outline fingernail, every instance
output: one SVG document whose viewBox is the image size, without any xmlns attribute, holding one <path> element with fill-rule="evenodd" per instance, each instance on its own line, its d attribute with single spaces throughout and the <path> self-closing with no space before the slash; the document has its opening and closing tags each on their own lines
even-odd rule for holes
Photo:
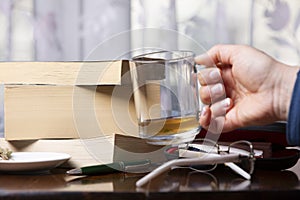
<svg viewBox="0 0 300 200">
<path fill-rule="evenodd" d="M 227 98 L 223 100 L 222 103 L 223 107 L 228 108 L 230 105 L 230 100 L 231 99 Z"/>
<path fill-rule="evenodd" d="M 220 74 L 218 70 L 214 70 L 209 73 L 209 77 L 213 80 L 219 80 L 220 78 Z"/>
<path fill-rule="evenodd" d="M 223 93 L 223 87 L 221 83 L 219 83 L 217 84 L 212 87 L 211 88 L 211 94 L 212 96 L 217 95 L 222 95 Z"/>
</svg>

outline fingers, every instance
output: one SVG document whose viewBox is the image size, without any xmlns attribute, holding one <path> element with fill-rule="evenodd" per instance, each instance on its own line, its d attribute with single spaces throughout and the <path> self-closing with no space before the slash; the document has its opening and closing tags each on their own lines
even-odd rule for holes
<svg viewBox="0 0 300 200">
<path fill-rule="evenodd" d="M 227 98 L 223 100 L 215 103 L 211 105 L 210 110 L 211 108 L 212 118 L 215 118 L 221 116 L 225 116 L 226 112 L 231 108 L 232 108 L 233 104 L 232 100 L 229 98 Z"/>
<path fill-rule="evenodd" d="M 223 100 L 213 104 L 209 107 L 209 106 L 204 107 L 201 113 L 199 120 L 200 125 L 205 129 L 210 131 L 214 133 L 221 133 L 225 122 L 226 116 L 227 111 L 228 111 L 233 107 L 233 103 L 231 99 L 229 98 L 227 98 Z"/>
<path fill-rule="evenodd" d="M 213 47 L 205 54 L 200 55 L 196 57 L 195 56 L 195 61 L 198 65 L 199 64 L 207 66 L 213 66 L 219 63 L 228 64 L 232 64 L 231 61 L 232 57 L 239 52 L 241 47 L 238 45 L 217 45 Z"/>
<path fill-rule="evenodd" d="M 200 87 L 199 93 L 201 100 L 204 104 L 210 104 L 216 102 L 221 99 L 225 97 L 225 89 L 223 84 L 221 83 L 216 83 L 218 84 L 204 86 Z"/>
<path fill-rule="evenodd" d="M 210 106 L 206 106 L 206 108 L 205 106 L 201 112 L 201 115 L 199 119 L 199 122 L 200 124 L 203 128 L 207 129 L 210 123 L 211 119 L 211 111 L 209 107 Z"/>
<path fill-rule="evenodd" d="M 233 57 L 239 52 L 241 47 L 237 45 L 217 45 L 212 48 L 205 54 L 200 55 L 194 58 L 196 64 L 204 65 L 207 67 L 199 71 L 198 78 L 201 85 L 199 92 L 201 100 L 204 104 L 211 104 L 211 106 L 204 109 L 200 117 L 199 122 L 202 127 L 212 132 L 217 133 L 221 133 L 224 127 L 224 124 L 231 122 L 226 119 L 226 114 L 233 106 L 233 101 L 229 98 L 225 98 L 226 93 L 222 79 L 222 70 L 227 66 L 231 66 L 233 61 Z"/>
<path fill-rule="evenodd" d="M 198 76 L 199 81 L 201 85 L 207 85 L 214 84 L 222 82 L 222 79 L 220 70 L 217 68 L 207 68 L 199 71 Z"/>
<path fill-rule="evenodd" d="M 195 63 L 202 65 L 209 66 L 211 67 L 215 65 L 215 63 L 211 58 L 209 55 L 210 54 L 200 54 L 202 55 L 197 55 L 199 56 L 195 57 Z"/>
<path fill-rule="evenodd" d="M 211 113 L 210 109 L 208 108 L 205 115 L 203 117 L 202 114 L 199 121 L 201 126 L 201 127 L 207 130 L 212 133 L 218 134 L 222 133 L 225 120 L 225 117 L 223 116 L 214 118 L 210 118 L 209 116 Z"/>
<path fill-rule="evenodd" d="M 224 87 L 220 69 L 215 67 L 216 68 L 205 68 L 200 70 L 198 74 L 198 79 L 201 85 L 199 92 L 200 96 L 201 99 L 204 104 L 210 104 L 217 101 L 222 97 L 225 97 L 225 89 Z"/>
</svg>

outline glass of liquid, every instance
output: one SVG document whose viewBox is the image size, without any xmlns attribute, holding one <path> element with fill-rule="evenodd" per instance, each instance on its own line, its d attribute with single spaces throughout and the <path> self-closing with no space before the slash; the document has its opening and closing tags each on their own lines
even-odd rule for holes
<svg viewBox="0 0 300 200">
<path fill-rule="evenodd" d="M 156 145 L 166 145 L 183 143 L 193 141 L 200 130 L 198 119 L 201 108 L 201 104 L 198 93 L 199 86 L 197 76 L 194 60 L 194 53 L 190 51 L 164 51 L 154 52 L 137 56 L 133 58 L 130 67 L 134 99 L 138 121 L 139 136 L 147 140 L 148 143 Z"/>
</svg>

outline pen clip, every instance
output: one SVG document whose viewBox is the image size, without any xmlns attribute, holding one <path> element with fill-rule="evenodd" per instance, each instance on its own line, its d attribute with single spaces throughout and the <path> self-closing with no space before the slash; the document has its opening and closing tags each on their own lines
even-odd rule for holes
<svg viewBox="0 0 300 200">
<path fill-rule="evenodd" d="M 150 171 L 150 169 L 151 161 L 149 160 L 141 160 L 143 161 L 126 162 L 121 161 L 120 164 L 123 165 L 124 169 L 125 172 L 136 173 L 142 173 Z"/>
</svg>

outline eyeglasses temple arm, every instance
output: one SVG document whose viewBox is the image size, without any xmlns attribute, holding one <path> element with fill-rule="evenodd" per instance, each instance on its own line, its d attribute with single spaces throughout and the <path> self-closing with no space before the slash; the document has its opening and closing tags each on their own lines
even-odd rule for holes
<svg viewBox="0 0 300 200">
<path fill-rule="evenodd" d="M 161 174 L 171 169 L 172 167 L 177 166 L 181 166 L 200 165 L 217 164 L 221 164 L 229 162 L 240 162 L 242 157 L 238 154 L 227 154 L 229 155 L 225 155 L 218 157 L 208 157 L 202 156 L 204 157 L 193 158 L 175 159 L 167 162 L 158 167 L 137 181 L 136 184 L 137 187 L 141 187 L 147 183 Z"/>
</svg>

